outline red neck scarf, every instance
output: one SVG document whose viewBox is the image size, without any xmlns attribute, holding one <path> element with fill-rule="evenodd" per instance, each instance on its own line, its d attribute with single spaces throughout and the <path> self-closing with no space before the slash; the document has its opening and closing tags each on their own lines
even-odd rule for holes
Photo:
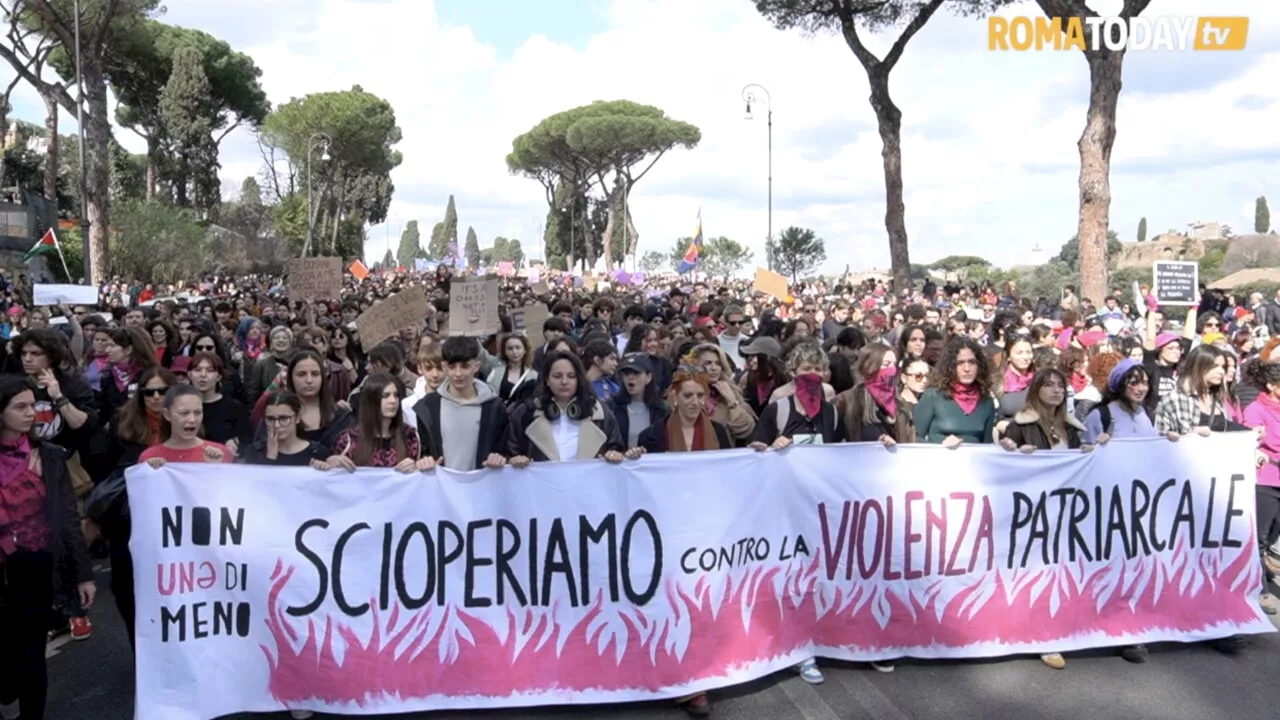
<svg viewBox="0 0 1280 720">
<path fill-rule="evenodd" d="M 896 382 L 897 370 L 894 366 L 880 369 L 877 374 L 866 382 L 867 390 L 877 405 L 890 417 L 896 416 Z"/>
<path fill-rule="evenodd" d="M 132 362 L 118 364 L 112 364 L 111 369 L 114 381 L 118 391 L 122 392 L 126 392 L 136 377 L 140 368 L 139 364 Z"/>
<path fill-rule="evenodd" d="M 1003 391 L 1007 393 L 1018 392 L 1025 390 L 1029 387 L 1034 374 L 1030 372 L 1020 372 L 1011 365 L 1008 365 L 1005 370 L 1003 382 Z"/>
<path fill-rule="evenodd" d="M 976 383 L 967 384 L 953 383 L 951 388 L 952 398 L 957 404 L 965 415 L 971 415 L 976 409 L 981 398 L 979 389 Z"/>
<path fill-rule="evenodd" d="M 1089 382 L 1089 376 L 1072 373 L 1070 380 L 1070 384 L 1074 392 L 1077 394 L 1083 391 Z"/>
<path fill-rule="evenodd" d="M 821 413 L 824 392 L 822 376 L 815 373 L 808 373 L 795 376 L 795 396 L 804 415 L 811 421 Z M 786 430 L 779 427 L 779 432 Z"/>
<path fill-rule="evenodd" d="M 14 444 L 0 443 L 0 486 L 7 486 L 19 477 L 29 467 L 30 442 L 26 436 L 22 436 Z"/>
</svg>

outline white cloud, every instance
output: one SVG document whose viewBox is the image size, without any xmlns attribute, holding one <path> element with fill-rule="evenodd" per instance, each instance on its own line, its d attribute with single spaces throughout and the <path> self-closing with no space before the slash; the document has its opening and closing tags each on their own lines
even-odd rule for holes
<svg viewBox="0 0 1280 720">
<path fill-rule="evenodd" d="M 397 190 L 389 222 L 393 247 L 404 222 L 417 218 L 426 233 L 442 216 L 448 193 L 456 195 L 461 226 L 474 225 L 484 245 L 497 235 L 520 238 L 532 250 L 546 210 L 541 186 L 507 174 L 504 160 L 512 139 L 551 113 L 599 99 L 624 98 L 652 104 L 703 129 L 698 149 L 672 152 L 637 186 L 631 202 L 643 249 L 669 248 L 674 238 L 689 234 L 700 206 L 706 233 L 744 240 L 761 256 L 767 224 L 764 115 L 745 121 L 740 92 L 745 83 L 761 83 L 773 93 L 773 232 L 793 224 L 814 228 L 828 243 L 829 268 L 887 266 L 880 145 L 864 72 L 839 36 L 777 31 L 742 0 L 612 0 L 601 12 L 608 26 L 578 49 L 533 35 L 512 53 L 484 45 L 470 29 L 441 26 L 428 0 L 261 2 L 192 0 L 170 10 L 167 21 L 206 28 L 255 58 L 272 101 L 358 84 L 391 101 L 404 134 L 404 163 L 393 175 Z M 1076 143 L 1084 124 L 1089 72 L 1080 53 L 993 53 L 986 50 L 986 22 L 938 14 L 912 42 L 892 76 L 891 89 L 903 115 L 902 141 L 908 228 L 913 259 L 924 262 L 951 253 L 978 254 L 1007 264 L 1036 261 L 1033 244 L 1054 251 L 1076 228 L 1078 159 Z M 1242 53 L 1198 53 L 1177 57 L 1133 53 L 1127 60 L 1112 178 L 1112 225 L 1126 239 L 1146 215 L 1152 233 L 1199 219 L 1217 219 L 1240 229 L 1252 227 L 1252 198 L 1268 192 L 1280 198 L 1280 43 L 1280 5 L 1223 0 L 1213 5 L 1216 15 L 1251 15 L 1251 48 Z M 224 179 L 235 185 L 262 165 L 250 134 L 237 131 L 223 143 Z M 252 19 L 253 28 L 206 27 L 217 7 Z M 1205 5 L 1189 0 L 1163 0 L 1162 14 L 1194 13 Z M 368 255 L 382 255 L 387 228 L 371 228 Z M 867 41 L 881 55 L 893 36 L 871 36 Z M 40 104 L 29 95 L 18 107 L 38 116 Z M 1036 14 L 1035 4 L 1022 4 L 1004 14 Z M 1094 3 L 1103 14 L 1114 12 L 1119 2 Z M 137 139 L 126 132 L 120 140 L 138 150 Z"/>
</svg>

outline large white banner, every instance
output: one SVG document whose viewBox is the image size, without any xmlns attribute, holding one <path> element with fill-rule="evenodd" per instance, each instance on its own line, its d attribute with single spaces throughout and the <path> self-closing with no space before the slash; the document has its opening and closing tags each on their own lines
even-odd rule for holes
<svg viewBox="0 0 1280 720">
<path fill-rule="evenodd" d="M 996 448 L 854 445 L 794 448 L 781 452 L 728 451 L 650 456 L 615 467 L 600 461 L 535 465 L 525 470 L 405 474 L 193 464 L 129 470 L 137 599 L 137 717 L 141 720 L 196 720 L 245 711 L 308 709 L 347 714 L 658 699 L 744 682 L 815 655 L 850 660 L 1000 656 L 1163 641 L 1193 641 L 1274 629 L 1256 605 L 1262 579 L 1255 538 L 1253 434 L 1116 442 L 1092 452 L 1008 453 Z"/>
</svg>

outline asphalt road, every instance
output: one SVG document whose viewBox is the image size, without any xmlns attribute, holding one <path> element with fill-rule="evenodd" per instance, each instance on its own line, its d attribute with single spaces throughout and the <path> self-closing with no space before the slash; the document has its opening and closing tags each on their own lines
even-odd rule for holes
<svg viewBox="0 0 1280 720">
<path fill-rule="evenodd" d="M 1229 658 L 1201 645 L 1155 645 L 1146 665 L 1133 665 L 1108 652 L 1071 653 L 1065 671 L 1050 670 L 1033 657 L 992 661 L 938 662 L 900 662 L 893 674 L 876 673 L 867 666 L 824 661 L 826 684 L 811 687 L 791 673 L 779 673 L 752 683 L 713 693 L 714 717 L 738 720 L 923 720 L 927 718 L 981 718 L 985 720 L 1081 720 L 1203 720 L 1207 718 L 1280 718 L 1280 685 L 1275 676 L 1280 663 L 1280 633 L 1250 637 L 1250 647 L 1241 655 Z M 98 565 L 100 602 L 91 612 L 95 634 L 85 642 L 54 641 L 49 648 L 50 694 L 48 720 L 132 720 L 133 668 L 123 627 L 107 589 L 109 567 Z M 669 702 L 602 706 L 532 708 L 497 711 L 424 713 L 394 716 L 400 720 L 485 718 L 495 720 L 606 718 L 613 720 L 673 720 L 687 716 Z M 225 720 L 290 717 L 285 713 L 228 716 Z"/>
</svg>

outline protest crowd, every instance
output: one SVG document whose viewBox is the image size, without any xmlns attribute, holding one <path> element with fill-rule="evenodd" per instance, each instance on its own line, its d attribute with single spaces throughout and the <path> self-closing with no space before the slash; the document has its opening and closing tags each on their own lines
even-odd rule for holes
<svg viewBox="0 0 1280 720">
<path fill-rule="evenodd" d="M 116 280 L 101 288 L 98 305 L 35 306 L 15 290 L 5 302 L 5 353 L 0 359 L 0 565 L 2 569 L 0 719 L 44 718 L 47 633 L 69 632 L 76 641 L 93 636 L 87 612 L 96 598 L 90 556 L 110 557 L 113 599 L 134 641 L 135 612 L 128 504 L 121 477 L 132 465 L 198 462 L 309 466 L 321 471 L 381 466 L 428 479 L 438 466 L 461 471 L 571 460 L 642 463 L 644 454 L 746 448 L 769 453 L 796 444 L 996 444 L 1013 453 L 1071 449 L 1088 452 L 1114 438 L 1167 437 L 1239 431 L 1258 434 L 1257 508 L 1258 558 L 1269 581 L 1280 566 L 1272 547 L 1280 536 L 1280 354 L 1280 302 L 1205 290 L 1179 323 L 1145 289 L 1115 288 L 1106 298 L 1080 298 L 1070 286 L 1054 299 L 1023 297 L 1016 288 L 926 283 L 899 290 L 882 281 L 820 280 L 765 292 L 749 281 L 676 278 L 583 278 L 541 268 L 521 277 L 467 277 L 442 267 L 433 272 L 345 273 L 337 297 L 291 297 L 289 277 L 209 277 L 163 289 Z M 496 287 L 496 307 L 483 298 L 451 308 L 456 284 Z M 417 313 L 409 324 L 388 329 L 377 308 L 394 304 Z M 712 712 L 706 692 L 679 700 L 691 716 Z M 811 684 L 824 681 L 819 663 L 810 658 L 795 669 Z M 1222 653 L 1239 654 L 1245 640 L 1231 635 L 1210 642 Z M 1126 661 L 1144 663 L 1147 649 L 1137 644 L 1115 649 Z M 1256 600 L 1273 615 L 1280 603 L 1266 591 Z M 1041 655 L 1049 668 L 1065 668 L 1062 653 Z M 874 670 L 892 672 L 893 662 L 877 662 Z"/>
</svg>

